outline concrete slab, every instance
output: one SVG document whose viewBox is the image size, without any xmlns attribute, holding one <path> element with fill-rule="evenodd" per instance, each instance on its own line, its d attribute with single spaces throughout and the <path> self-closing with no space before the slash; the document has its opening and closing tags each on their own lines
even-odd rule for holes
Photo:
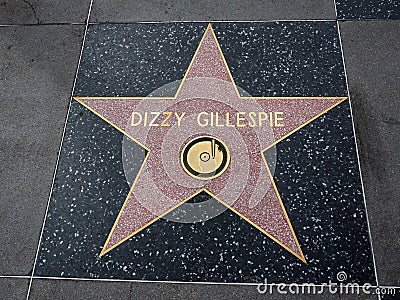
<svg viewBox="0 0 400 300">
<path fill-rule="evenodd" d="M 381 300 L 395 300 L 399 298 L 400 292 L 400 288 L 398 287 L 396 288 L 392 287 L 383 287 L 383 290 L 381 290 Z"/>
<path fill-rule="evenodd" d="M 0 158 L 2 162 L 0 176 L 1 185 L 0 202 L 1 227 L 0 244 L 0 275 L 27 275 L 32 268 L 51 184 L 64 122 L 80 51 L 84 26 L 69 26 L 21 27 L 0 27 L 0 54 L 4 59 L 0 71 L 0 92 L 3 104 L 0 113 Z"/>
<path fill-rule="evenodd" d="M 31 300 L 52 299 L 73 299 L 77 300 L 92 299 L 101 299 L 106 300 L 117 299 L 126 300 L 130 299 L 131 289 L 131 282 L 120 283 L 122 282 L 77 281 L 69 280 L 33 280 L 32 286 L 29 299 Z"/>
<path fill-rule="evenodd" d="M 398 195 L 400 194 L 400 175 L 399 171 L 400 163 L 400 129 L 400 103 L 398 97 L 398 89 L 400 85 L 400 65 L 397 53 L 400 51 L 400 43 L 399 39 L 400 21 L 371 21 L 367 22 L 344 22 L 340 24 L 352 103 L 360 153 L 361 164 L 363 172 L 365 190 L 377 266 L 379 285 L 400 285 L 399 271 L 400 259 L 399 253 L 400 249 L 400 235 Z"/>
<path fill-rule="evenodd" d="M 180 1 L 156 0 L 147 1 L 145 0 L 134 1 L 118 0 L 101 0 L 94 1 L 91 22 L 127 22 L 150 21 L 184 21 L 188 20 L 195 21 L 228 20 L 280 20 L 313 19 L 335 19 L 335 9 L 333 1 L 329 0 L 314 1 L 312 0 L 298 0 L 294 1 L 290 0 L 278 1 L 271 0 L 265 1 L 246 0 L 246 1 L 237 0 L 224 2 L 222 1 L 202 0 Z"/>
<path fill-rule="evenodd" d="M 303 300 L 315 299 L 315 295 L 300 295 L 302 296 L 291 294 L 286 290 L 287 294 L 279 294 L 276 289 L 270 294 L 268 290 L 265 294 L 261 288 L 261 293 L 257 290 L 257 286 L 221 285 L 188 284 L 146 283 L 132 283 L 131 299 L 137 299 L 150 300 L 161 295 L 161 299 L 174 299 L 178 300 L 193 299 L 197 300 L 206 299 L 224 299 L 228 300 L 233 299 L 263 299 L 280 300 L 284 299 L 289 300 L 299 299 L 300 296 Z M 326 292 L 318 297 L 328 300 L 340 300 L 339 295 L 333 295 Z"/>
<path fill-rule="evenodd" d="M 5 278 L 0 278 L 0 294 L 2 299 L 13 300 L 21 300 L 26 298 L 29 283 L 29 279 L 25 279 Z"/>
<path fill-rule="evenodd" d="M 265 299 L 279 300 L 286 299 L 299 299 L 299 295 L 295 295 L 286 290 L 286 294 L 278 293 L 276 289 L 271 294 L 261 293 L 257 290 L 257 286 L 219 285 L 189 284 L 157 283 L 121 282 L 87 281 L 59 280 L 39 280 L 37 279 L 33 281 L 31 293 L 29 299 L 33 300 L 38 299 L 46 299 L 57 296 L 66 299 L 74 299 L 78 300 L 83 299 L 140 299 L 144 300 L 161 299 L 173 299 L 177 300 L 194 299 Z M 339 295 L 331 294 L 326 290 L 322 295 L 320 293 L 318 297 L 328 300 L 337 300 L 341 299 Z M 301 295 L 302 300 L 315 299 L 315 295 Z M 359 298 L 362 299 L 373 299 L 371 298 Z"/>
<path fill-rule="evenodd" d="M 73 1 L 53 0 L 4 0 L 0 2 L 0 24 L 4 25 L 7 24 L 33 24 L 64 23 L 84 23 L 87 17 L 90 1 L 90 0 Z"/>
</svg>

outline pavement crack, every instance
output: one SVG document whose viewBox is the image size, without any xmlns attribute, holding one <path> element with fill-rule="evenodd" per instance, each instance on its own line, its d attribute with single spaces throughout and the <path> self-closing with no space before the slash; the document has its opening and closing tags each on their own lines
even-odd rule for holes
<svg viewBox="0 0 400 300">
<path fill-rule="evenodd" d="M 32 3 L 27 0 L 23 0 L 25 4 L 26 2 L 30 7 L 33 13 L 36 20 L 37 20 L 37 24 L 40 24 L 40 21 L 37 15 L 36 10 Z"/>
</svg>

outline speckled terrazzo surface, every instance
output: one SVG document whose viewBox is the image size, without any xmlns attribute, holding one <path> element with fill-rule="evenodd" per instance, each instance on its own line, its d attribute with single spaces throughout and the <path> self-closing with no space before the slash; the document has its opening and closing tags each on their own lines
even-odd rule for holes
<svg viewBox="0 0 400 300">
<path fill-rule="evenodd" d="M 228 64 L 238 86 L 250 92 L 252 96 L 321 96 L 344 95 L 346 90 L 337 29 L 333 22 L 268 22 L 264 23 L 213 23 L 214 31 L 223 50 Z M 88 37 L 95 36 L 86 40 L 84 53 L 87 58 L 82 60 L 75 89 L 75 96 L 146 96 L 167 83 L 181 80 L 199 43 L 207 23 L 170 23 L 159 27 L 153 24 L 119 25 L 91 25 L 88 29 Z M 163 96 L 171 96 L 175 94 L 175 90 Z"/>
<path fill-rule="evenodd" d="M 352 282 L 375 284 L 375 277 L 348 101 L 343 102 L 277 144 L 273 151 L 266 151 L 264 155 L 269 166 L 275 169 L 274 180 L 307 261 L 306 265 L 245 220 L 230 210 L 226 210 L 214 218 L 194 224 L 179 223 L 164 219 L 158 220 L 102 257 L 99 254 L 129 191 L 132 182 L 124 177 L 122 146 L 129 148 L 131 167 L 131 172 L 137 174 L 147 152 L 134 142 L 124 138 L 122 133 L 74 100 L 67 121 L 67 127 L 35 272 L 37 276 L 55 277 L 106 278 L 182 281 L 257 283 L 266 279 L 272 282 L 305 282 L 324 283 L 336 277 L 337 272 L 345 271 Z M 263 23 L 212 23 L 216 36 L 237 85 L 252 96 L 314 97 L 318 96 L 339 97 L 347 95 L 336 22 L 269 22 Z M 146 96 L 161 86 L 182 79 L 207 25 L 202 23 L 173 23 L 167 24 L 89 25 L 74 96 Z M 189 200 L 199 204 L 205 202 L 216 210 L 222 205 L 204 192 Z M 177 90 L 171 89 L 161 96 L 173 96 Z M 173 210 L 170 214 L 181 213 Z"/>
<path fill-rule="evenodd" d="M 397 20 L 400 19 L 400 5 L 399 1 L 395 0 L 336 0 L 336 6 L 338 19 L 350 20 L 353 19 L 393 19 Z"/>
</svg>

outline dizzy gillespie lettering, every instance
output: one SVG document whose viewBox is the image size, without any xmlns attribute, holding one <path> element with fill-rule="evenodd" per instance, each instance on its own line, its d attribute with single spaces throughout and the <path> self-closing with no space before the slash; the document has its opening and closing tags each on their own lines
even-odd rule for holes
<svg viewBox="0 0 400 300">
<path fill-rule="evenodd" d="M 196 118 L 198 126 L 203 127 L 252 127 L 263 127 L 267 126 L 272 127 L 284 127 L 284 113 L 279 111 L 271 112 L 240 112 L 232 113 L 228 112 L 224 113 L 203 111 L 203 112 L 198 113 Z M 179 127 L 184 123 L 184 118 L 187 112 L 173 112 L 169 111 L 159 112 L 139 112 L 133 111 L 131 119 L 130 126 L 134 127 L 138 126 L 151 127 L 155 127 L 159 126 L 164 127 L 169 127 L 175 124 Z"/>
</svg>

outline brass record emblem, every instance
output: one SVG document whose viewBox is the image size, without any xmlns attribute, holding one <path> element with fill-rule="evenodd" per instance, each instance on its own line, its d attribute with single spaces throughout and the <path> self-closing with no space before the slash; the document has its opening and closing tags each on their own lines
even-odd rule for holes
<svg viewBox="0 0 400 300">
<path fill-rule="evenodd" d="M 200 136 L 188 142 L 183 149 L 181 155 L 181 162 L 183 169 L 191 176 L 203 180 L 207 180 L 215 178 L 221 175 L 228 167 L 230 160 L 230 156 L 228 148 L 223 142 L 212 136 Z"/>
</svg>

